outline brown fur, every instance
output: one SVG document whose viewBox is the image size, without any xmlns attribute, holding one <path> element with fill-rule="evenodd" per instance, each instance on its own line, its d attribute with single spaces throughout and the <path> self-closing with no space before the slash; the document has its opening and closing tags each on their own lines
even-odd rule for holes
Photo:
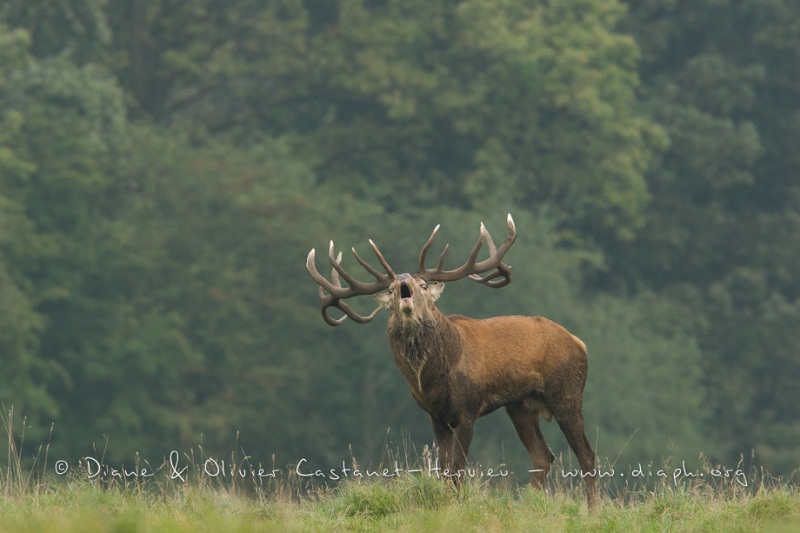
<svg viewBox="0 0 800 533">
<path fill-rule="evenodd" d="M 593 473 L 595 457 L 583 430 L 582 396 L 587 374 L 587 352 L 584 343 L 561 326 L 543 317 L 507 316 L 478 320 L 457 315 L 445 317 L 434 304 L 444 288 L 442 284 L 428 284 L 421 276 L 399 276 L 386 292 L 376 295 L 376 299 L 391 312 L 387 330 L 394 361 L 407 382 L 415 400 L 430 416 L 443 465 L 452 474 L 464 469 L 475 421 L 480 417 L 504 406 L 537 470 L 531 478 L 534 485 L 541 486 L 554 458 L 539 429 L 539 416 L 549 421 L 553 416 L 564 433 L 584 472 Z M 595 501 L 595 478 L 588 474 L 585 478 L 589 508 L 593 508 Z M 408 297 L 401 298 L 401 282 L 406 284 L 405 290 Z"/>
</svg>

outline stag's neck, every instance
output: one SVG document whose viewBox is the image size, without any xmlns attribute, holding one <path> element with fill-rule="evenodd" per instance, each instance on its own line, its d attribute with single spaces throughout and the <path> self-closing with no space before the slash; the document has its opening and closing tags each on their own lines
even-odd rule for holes
<svg viewBox="0 0 800 533">
<path fill-rule="evenodd" d="M 388 336 L 395 362 L 412 388 L 416 388 L 421 392 L 423 385 L 423 375 L 431 372 L 441 376 L 446 376 L 456 363 L 461 351 L 461 340 L 458 331 L 451 321 L 436 308 L 414 321 L 394 316 L 390 318 L 388 326 Z"/>
<path fill-rule="evenodd" d="M 393 348 L 398 348 L 408 361 L 413 364 L 417 364 L 424 359 L 435 357 L 439 359 L 447 359 L 458 354 L 460 338 L 456 329 L 449 319 L 437 309 L 433 309 L 422 316 L 414 319 L 399 318 L 393 315 L 389 321 L 388 330 L 389 339 Z"/>
</svg>

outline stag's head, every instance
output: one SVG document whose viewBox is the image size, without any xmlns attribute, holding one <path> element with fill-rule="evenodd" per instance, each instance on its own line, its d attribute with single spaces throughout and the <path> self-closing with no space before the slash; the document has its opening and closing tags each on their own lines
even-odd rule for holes
<svg viewBox="0 0 800 533">
<path fill-rule="evenodd" d="M 308 256 L 306 266 L 313 279 L 320 285 L 319 291 L 323 317 L 329 325 L 339 325 L 348 317 L 359 323 L 370 322 L 383 307 L 389 309 L 395 318 L 403 320 L 418 320 L 434 309 L 436 301 L 444 289 L 444 282 L 454 281 L 466 277 L 495 288 L 507 285 L 511 278 L 511 267 L 502 262 L 503 257 L 516 239 L 516 229 L 510 213 L 507 218 L 508 232 L 505 240 L 498 249 L 482 222 L 478 239 L 465 263 L 454 270 L 444 270 L 444 260 L 448 247 L 444 246 L 435 269 L 430 269 L 425 266 L 426 255 L 439 229 L 435 228 L 421 250 L 419 258 L 419 272 L 414 275 L 406 273 L 396 275 L 373 241 L 369 240 L 370 245 L 386 273 L 382 273 L 363 260 L 353 248 L 353 254 L 361 266 L 375 278 L 374 282 L 368 283 L 360 282 L 345 271 L 341 264 L 342 253 L 336 254 L 332 240 L 329 247 L 329 260 L 332 266 L 331 280 L 327 279 L 318 272 L 315 263 L 315 249 L 311 250 Z M 357 295 L 375 295 L 379 305 L 370 315 L 362 315 L 353 310 L 344 300 Z M 481 261 L 476 261 L 484 240 L 489 252 L 489 257 Z M 339 318 L 332 318 L 328 312 L 330 307 L 336 307 L 345 314 Z"/>
<path fill-rule="evenodd" d="M 405 273 L 399 275 L 389 287 L 388 290 L 375 295 L 375 299 L 379 302 L 380 306 L 390 310 L 393 315 L 403 321 L 410 321 L 419 320 L 427 316 L 435 306 L 435 302 L 439 297 L 444 289 L 444 284 L 440 282 L 428 282 L 425 278 L 418 274 L 414 276 Z"/>
</svg>

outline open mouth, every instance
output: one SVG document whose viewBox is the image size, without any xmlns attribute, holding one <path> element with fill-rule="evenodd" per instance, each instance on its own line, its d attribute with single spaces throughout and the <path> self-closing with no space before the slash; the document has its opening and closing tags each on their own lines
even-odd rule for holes
<svg viewBox="0 0 800 533">
<path fill-rule="evenodd" d="M 412 293 L 410 288 L 407 283 L 403 282 L 400 285 L 400 295 L 402 299 L 408 298 L 412 298 Z"/>
</svg>

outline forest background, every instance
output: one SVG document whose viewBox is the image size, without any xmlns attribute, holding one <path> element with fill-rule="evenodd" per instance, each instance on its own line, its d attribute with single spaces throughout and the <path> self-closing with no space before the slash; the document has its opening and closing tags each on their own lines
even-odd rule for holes
<svg viewBox="0 0 800 533">
<path fill-rule="evenodd" d="M 800 4 L 787 0 L 536 0 L 113 0 L 5 0 L 0 8 L 0 398 L 24 422 L 27 445 L 49 444 L 50 457 L 75 462 L 102 449 L 105 462 L 159 461 L 172 451 L 201 446 L 210 454 L 227 454 L 235 446 L 262 462 L 335 466 L 352 455 L 375 462 L 388 447 L 419 447 L 433 440 L 428 424 L 391 361 L 381 316 L 371 324 L 328 327 L 319 316 L 317 288 L 303 267 L 309 249 L 325 250 L 331 237 L 342 250 L 374 238 L 396 271 L 413 270 L 419 248 L 435 225 L 441 223 L 440 243 L 449 242 L 452 265 L 464 260 L 482 221 L 501 239 L 507 211 L 516 219 L 519 238 L 505 260 L 515 268 L 512 286 L 496 291 L 464 281 L 449 285 L 439 305 L 446 312 L 482 317 L 504 314 L 546 315 L 564 325 L 588 344 L 591 364 L 585 396 L 586 431 L 599 456 L 620 465 L 705 458 L 733 466 L 743 457 L 779 475 L 795 475 L 800 465 L 797 334 L 800 324 Z M 527 456 L 507 418 L 498 413 L 478 422 L 471 460 L 527 466 Z M 554 423 L 546 434 L 556 452 L 567 447 Z M 366 279 L 347 252 L 348 269 Z"/>
</svg>

